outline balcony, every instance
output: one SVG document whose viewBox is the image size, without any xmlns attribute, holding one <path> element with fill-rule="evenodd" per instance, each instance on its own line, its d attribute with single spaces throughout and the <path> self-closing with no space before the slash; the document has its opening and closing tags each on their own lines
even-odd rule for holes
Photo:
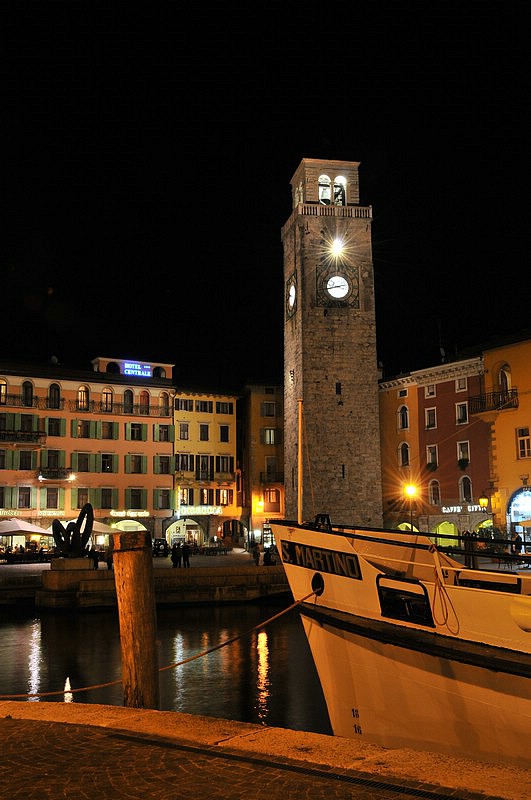
<svg viewBox="0 0 531 800">
<path fill-rule="evenodd" d="M 214 473 L 214 480 L 220 482 L 231 483 L 235 481 L 235 472 L 224 472 L 220 471 Z"/>
<path fill-rule="evenodd" d="M 18 431 L 0 430 L 0 443 L 7 443 L 15 446 L 24 445 L 26 448 L 32 445 L 38 447 L 43 446 L 46 440 L 46 433 L 37 431 L 28 431 L 16 430 Z"/>
<path fill-rule="evenodd" d="M 487 412 L 508 410 L 509 409 L 515 409 L 519 407 L 518 393 L 518 389 L 511 389 L 506 391 L 496 391 L 490 392 L 477 396 L 469 398 L 469 410 L 471 414 L 479 414 Z"/>
<path fill-rule="evenodd" d="M 284 480 L 284 473 L 280 472 L 260 472 L 260 484 L 283 484 Z"/>
<path fill-rule="evenodd" d="M 61 481 L 68 481 L 72 479 L 72 470 L 68 468 L 54 467 L 43 468 L 38 471 L 37 476 L 38 480 L 42 481 L 46 480 Z"/>
</svg>

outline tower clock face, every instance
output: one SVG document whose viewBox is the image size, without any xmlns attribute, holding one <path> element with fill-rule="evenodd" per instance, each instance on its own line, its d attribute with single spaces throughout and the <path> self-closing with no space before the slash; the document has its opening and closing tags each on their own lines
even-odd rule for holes
<svg viewBox="0 0 531 800">
<path fill-rule="evenodd" d="M 326 283 L 326 291 L 331 298 L 336 299 L 344 299 L 349 292 L 350 285 L 347 279 L 344 275 L 334 275 L 329 277 Z"/>
<path fill-rule="evenodd" d="M 297 283 L 295 275 L 291 276 L 286 283 L 286 313 L 288 317 L 293 315 L 296 311 L 297 295 Z"/>
</svg>

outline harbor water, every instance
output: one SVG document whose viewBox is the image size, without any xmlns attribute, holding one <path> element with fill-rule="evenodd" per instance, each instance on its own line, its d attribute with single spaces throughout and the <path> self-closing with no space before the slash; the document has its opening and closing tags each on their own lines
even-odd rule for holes
<svg viewBox="0 0 531 800">
<path fill-rule="evenodd" d="M 331 734 L 331 729 L 321 688 L 297 610 L 277 616 L 287 605 L 269 602 L 265 604 L 166 607 L 157 609 L 157 652 L 159 672 L 160 711 L 175 711 L 303 731 Z M 0 693 L 4 699 L 38 702 L 42 700 L 123 705 L 119 625 L 117 610 L 78 613 L 45 613 L 24 617 L 0 616 Z"/>
</svg>

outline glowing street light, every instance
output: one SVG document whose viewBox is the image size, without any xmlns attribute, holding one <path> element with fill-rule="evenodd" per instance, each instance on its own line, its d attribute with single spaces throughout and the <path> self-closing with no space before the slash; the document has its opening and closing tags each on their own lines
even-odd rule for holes
<svg viewBox="0 0 531 800">
<path fill-rule="evenodd" d="M 417 493 L 417 487 L 413 484 L 407 484 L 404 488 L 404 492 L 409 499 L 410 507 L 410 531 L 413 532 L 413 501 Z"/>
</svg>

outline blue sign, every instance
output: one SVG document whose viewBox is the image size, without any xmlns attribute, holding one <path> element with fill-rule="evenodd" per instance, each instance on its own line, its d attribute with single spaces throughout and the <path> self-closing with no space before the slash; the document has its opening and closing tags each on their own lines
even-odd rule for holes
<svg viewBox="0 0 531 800">
<path fill-rule="evenodd" d="M 152 369 L 151 365 L 147 364 L 141 364 L 137 362 L 123 362 L 123 374 L 126 375 L 141 377 L 152 377 Z"/>
</svg>

